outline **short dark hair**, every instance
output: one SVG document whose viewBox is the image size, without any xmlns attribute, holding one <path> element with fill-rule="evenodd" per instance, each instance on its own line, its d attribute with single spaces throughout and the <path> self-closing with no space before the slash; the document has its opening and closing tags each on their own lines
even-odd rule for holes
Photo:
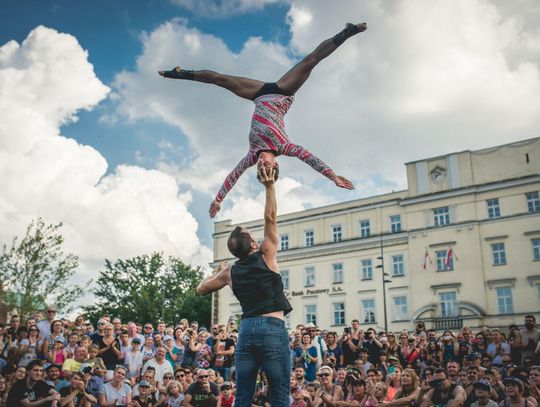
<svg viewBox="0 0 540 407">
<path fill-rule="evenodd" d="M 445 378 L 448 379 L 448 371 L 446 369 L 442 368 L 437 368 L 434 373 L 437 374 L 443 373 L 445 374 Z"/>
<path fill-rule="evenodd" d="M 32 360 L 31 360 L 26 367 L 27 372 L 31 371 L 35 366 L 37 366 L 42 367 L 43 365 L 41 361 L 36 359 Z"/>
<path fill-rule="evenodd" d="M 227 241 L 227 246 L 230 252 L 236 257 L 240 259 L 246 258 L 249 254 L 251 250 L 251 237 L 246 232 L 245 233 L 239 225 L 233 229 Z"/>
</svg>

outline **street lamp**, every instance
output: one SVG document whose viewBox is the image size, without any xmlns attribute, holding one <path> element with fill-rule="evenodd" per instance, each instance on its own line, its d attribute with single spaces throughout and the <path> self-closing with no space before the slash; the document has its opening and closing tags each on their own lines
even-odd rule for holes
<svg viewBox="0 0 540 407">
<path fill-rule="evenodd" d="M 386 284 L 393 282 L 390 280 L 388 280 L 389 274 L 384 271 L 384 261 L 383 240 L 383 236 L 381 232 L 380 239 L 380 256 L 377 257 L 378 260 L 380 260 L 380 264 L 376 266 L 377 269 L 381 269 L 383 297 L 384 322 L 385 332 L 388 332 L 387 310 L 386 297 Z"/>
</svg>

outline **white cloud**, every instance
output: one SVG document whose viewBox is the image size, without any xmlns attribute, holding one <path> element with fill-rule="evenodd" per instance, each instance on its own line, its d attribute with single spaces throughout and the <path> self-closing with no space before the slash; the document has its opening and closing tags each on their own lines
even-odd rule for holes
<svg viewBox="0 0 540 407">
<path fill-rule="evenodd" d="M 138 59 L 135 71 L 119 73 L 115 86 L 119 103 L 119 113 L 135 120 L 147 117 L 157 117 L 179 128 L 188 140 L 190 151 L 189 165 L 159 163 L 179 180 L 202 192 L 215 193 L 223 177 L 245 153 L 252 105 L 219 88 L 192 82 L 167 80 L 156 77 L 155 71 L 177 65 L 190 69 L 207 69 L 269 81 L 275 80 L 292 66 L 291 53 L 307 54 L 323 39 L 332 36 L 348 22 L 368 21 L 368 31 L 351 39 L 315 69 L 306 85 L 300 90 L 287 118 L 287 128 L 291 139 L 316 153 L 338 172 L 351 177 L 359 187 L 356 192 L 344 194 L 299 161 L 285 158 L 280 159 L 282 175 L 295 179 L 323 201 L 349 199 L 389 190 L 407 187 L 403 162 L 450 152 L 480 148 L 537 136 L 540 120 L 540 85 L 538 59 L 540 48 L 534 40 L 538 25 L 531 24 L 527 12 L 532 3 L 524 0 L 512 7 L 481 0 L 458 0 L 450 2 L 435 2 L 428 0 L 382 2 L 343 0 L 339 6 L 323 0 L 298 0 L 292 3 L 288 17 L 292 37 L 287 47 L 252 37 L 238 54 L 231 52 L 221 39 L 187 28 L 184 21 L 170 21 L 143 38 L 144 51 Z M 258 209 L 251 202 L 261 197 L 253 171 L 245 175 L 230 197 L 222 216 L 238 218 Z M 292 198 L 285 206 L 293 210 L 305 206 L 305 200 Z"/>
<path fill-rule="evenodd" d="M 22 235 L 30 220 L 39 216 L 49 223 L 64 222 L 65 249 L 81 256 L 81 270 L 77 277 L 78 281 L 85 281 L 102 267 L 105 258 L 113 259 L 122 258 L 158 251 L 178 256 L 188 263 L 206 265 L 211 259 L 211 251 L 201 244 L 197 236 L 198 223 L 186 208 L 192 199 L 189 192 L 181 193 L 174 178 L 162 172 L 123 164 L 107 175 L 107 162 L 99 152 L 60 134 L 60 125 L 76 119 L 77 111 L 93 109 L 110 91 L 95 75 L 87 54 L 74 37 L 43 27 L 37 27 L 21 45 L 12 41 L 0 47 L 0 188 L 0 241 L 7 242 L 15 235 Z"/>
<path fill-rule="evenodd" d="M 189 10 L 196 14 L 208 17 L 217 18 L 223 18 L 237 14 L 243 14 L 248 12 L 257 11 L 262 9 L 269 5 L 280 3 L 287 3 L 291 0 L 207 0 L 203 1 L 197 0 L 171 0 L 172 3 Z"/>
</svg>

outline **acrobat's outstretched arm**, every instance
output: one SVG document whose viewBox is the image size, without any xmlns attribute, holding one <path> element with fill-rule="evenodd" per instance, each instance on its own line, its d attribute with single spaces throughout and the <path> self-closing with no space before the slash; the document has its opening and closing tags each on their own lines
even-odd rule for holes
<svg viewBox="0 0 540 407">
<path fill-rule="evenodd" d="M 354 189 L 353 183 L 343 176 L 337 175 L 335 173 L 331 168 L 320 159 L 302 146 L 288 142 L 284 146 L 281 154 L 292 157 L 296 157 L 303 161 L 315 170 L 328 178 L 335 183 L 338 187 L 351 190 Z"/>
<path fill-rule="evenodd" d="M 213 218 L 219 211 L 221 207 L 221 203 L 227 194 L 233 187 L 242 174 L 244 173 L 246 169 L 256 164 L 257 159 L 256 154 L 248 153 L 245 157 L 241 159 L 234 169 L 230 172 L 224 181 L 218 193 L 215 198 L 212 202 L 209 211 L 210 217 Z"/>
</svg>

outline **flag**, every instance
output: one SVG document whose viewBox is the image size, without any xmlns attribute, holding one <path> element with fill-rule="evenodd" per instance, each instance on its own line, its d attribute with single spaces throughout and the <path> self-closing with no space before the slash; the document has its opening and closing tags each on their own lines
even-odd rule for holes
<svg viewBox="0 0 540 407">
<path fill-rule="evenodd" d="M 428 252 L 427 247 L 425 250 L 425 254 L 423 259 L 422 266 L 424 270 L 424 272 L 427 268 L 427 261 L 429 260 L 430 265 L 432 262 Z"/>
<path fill-rule="evenodd" d="M 447 250 L 445 262 L 445 269 L 450 269 L 451 263 L 453 256 L 453 252 L 451 247 L 450 246 L 448 250 Z"/>
</svg>

